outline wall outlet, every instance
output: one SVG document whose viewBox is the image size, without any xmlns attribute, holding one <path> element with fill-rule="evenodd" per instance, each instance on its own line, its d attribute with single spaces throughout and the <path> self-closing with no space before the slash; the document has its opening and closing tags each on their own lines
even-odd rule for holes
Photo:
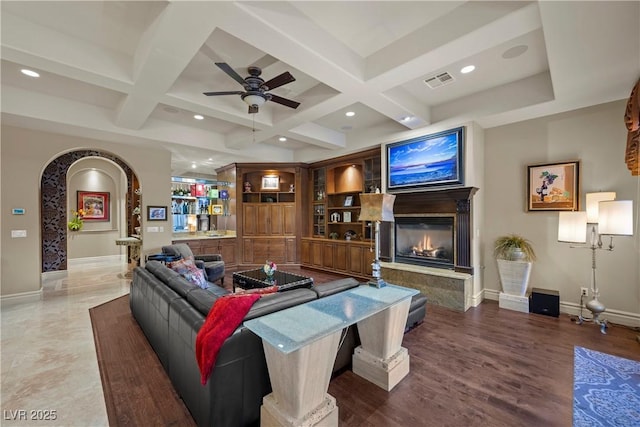
<svg viewBox="0 0 640 427">
<path fill-rule="evenodd" d="M 581 287 L 581 296 L 588 296 L 588 288 L 584 287 Z"/>
</svg>

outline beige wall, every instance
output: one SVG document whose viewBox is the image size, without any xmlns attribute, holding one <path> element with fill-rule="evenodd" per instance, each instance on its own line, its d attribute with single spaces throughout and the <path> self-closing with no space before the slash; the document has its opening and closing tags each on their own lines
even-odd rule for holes
<svg viewBox="0 0 640 427">
<path fill-rule="evenodd" d="M 77 191 L 89 191 L 108 192 L 110 198 L 109 203 L 110 207 L 108 221 L 84 221 L 83 230 L 76 232 L 68 233 L 67 251 L 69 260 L 77 258 L 119 255 L 122 249 L 114 244 L 115 239 L 126 234 L 126 222 L 123 217 L 126 201 L 127 182 L 124 172 L 120 167 L 107 159 L 96 157 L 88 157 L 77 161 L 69 169 L 67 173 L 67 211 L 69 215 L 78 209 L 77 200 Z"/>
<path fill-rule="evenodd" d="M 497 236 L 514 232 L 525 236 L 533 242 L 538 258 L 533 268 L 530 286 L 560 291 L 561 310 L 577 313 L 580 296 L 580 287 L 589 287 L 591 274 L 591 252 L 586 249 L 569 248 L 569 244 L 557 242 L 558 212 L 526 212 L 527 165 L 575 160 L 581 160 L 581 181 L 580 204 L 584 210 L 585 192 L 617 191 L 617 199 L 633 199 L 635 219 L 634 237 L 614 237 L 614 252 L 597 251 L 597 283 L 610 320 L 623 320 L 628 324 L 640 326 L 640 234 L 638 230 L 638 208 L 640 181 L 627 170 L 624 160 L 627 132 L 623 122 L 625 102 L 620 101 L 571 112 L 489 129 L 485 131 L 484 189 L 481 189 L 485 202 L 483 236 L 481 256 L 484 270 L 485 297 L 496 298 L 500 288 L 496 262 L 492 255 L 492 243 Z"/>
<path fill-rule="evenodd" d="M 122 144 L 28 130 L 2 125 L 2 138 L 0 142 L 2 219 L 0 223 L 1 231 L 1 271 L 0 294 L 4 297 L 10 295 L 27 294 L 39 291 L 41 286 L 40 219 L 39 207 L 41 174 L 48 163 L 63 153 L 78 149 L 97 149 L 117 155 L 130 166 L 139 178 L 142 191 L 143 213 L 148 205 L 170 206 L 170 184 L 171 180 L 170 153 L 162 149 L 150 149 Z M 143 214 L 143 253 L 154 253 L 160 251 L 161 246 L 171 242 L 171 226 L 169 222 L 152 222 L 151 226 L 164 226 L 164 232 L 147 232 L 146 214 Z M 11 230 L 27 230 L 27 238 L 11 238 Z M 26 215 L 11 215 L 11 208 L 26 208 Z"/>
</svg>

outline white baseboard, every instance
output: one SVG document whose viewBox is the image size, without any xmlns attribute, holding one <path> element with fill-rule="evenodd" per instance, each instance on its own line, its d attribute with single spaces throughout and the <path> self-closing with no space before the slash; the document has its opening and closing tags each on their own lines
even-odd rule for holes
<svg viewBox="0 0 640 427">
<path fill-rule="evenodd" d="M 68 271 L 66 270 L 56 270 L 58 271 L 53 271 L 41 273 L 41 280 L 43 283 L 47 281 L 60 280 L 65 279 L 68 275 Z"/>
<path fill-rule="evenodd" d="M 42 297 L 42 287 L 40 290 L 8 295 L 4 296 L 0 296 L 0 303 L 2 306 L 16 304 L 39 301 Z"/>
<path fill-rule="evenodd" d="M 619 310 L 608 309 L 601 315 L 601 319 L 605 319 L 609 322 L 636 328 L 640 328 L 640 314 L 621 311 Z M 580 315 L 580 305 L 572 302 L 560 301 L 559 313 L 564 313 L 569 315 L 576 316 Z M 500 291 L 489 289 L 484 289 L 483 292 L 484 298 L 499 301 L 499 297 Z M 583 308 L 582 314 L 586 317 L 591 317 L 591 314 L 588 309 Z"/>
</svg>

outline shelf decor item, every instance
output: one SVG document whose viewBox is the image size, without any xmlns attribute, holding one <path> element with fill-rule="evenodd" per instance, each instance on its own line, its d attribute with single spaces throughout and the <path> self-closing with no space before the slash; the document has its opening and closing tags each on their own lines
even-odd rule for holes
<svg viewBox="0 0 640 427">
<path fill-rule="evenodd" d="M 569 162 L 544 164 L 528 166 L 527 205 L 527 211 L 575 211 L 579 210 L 579 161 L 573 161 Z"/>
<path fill-rule="evenodd" d="M 361 211 L 358 221 L 371 221 L 375 223 L 375 258 L 372 264 L 372 273 L 373 279 L 369 281 L 369 285 L 379 288 L 386 286 L 386 282 L 380 277 L 380 270 L 379 255 L 380 251 L 379 247 L 380 233 L 379 229 L 381 221 L 394 222 L 393 207 L 396 195 L 381 193 L 360 193 Z"/>
<path fill-rule="evenodd" d="M 99 192 L 77 191 L 77 201 L 78 211 L 82 209 L 85 213 L 83 219 L 86 221 L 109 221 L 109 215 L 110 209 L 109 200 L 110 192 Z"/>
<path fill-rule="evenodd" d="M 84 224 L 83 219 L 85 212 L 81 209 L 73 212 L 73 217 L 68 223 L 68 229 L 71 231 L 80 231 L 83 227 Z"/>
<path fill-rule="evenodd" d="M 262 190 L 279 190 L 279 176 L 277 175 L 266 175 L 262 177 L 261 191 Z"/>
<path fill-rule="evenodd" d="M 267 260 L 264 265 L 263 268 L 264 274 L 265 272 L 266 277 L 269 282 L 273 283 L 274 279 L 274 275 L 277 270 L 277 264 L 271 261 Z"/>
</svg>

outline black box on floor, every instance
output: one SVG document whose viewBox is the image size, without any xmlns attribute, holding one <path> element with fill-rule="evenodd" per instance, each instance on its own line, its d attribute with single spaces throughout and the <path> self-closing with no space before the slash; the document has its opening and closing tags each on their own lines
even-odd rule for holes
<svg viewBox="0 0 640 427">
<path fill-rule="evenodd" d="M 554 290 L 549 290 L 537 288 L 532 288 L 532 290 L 529 301 L 529 311 L 533 313 L 546 315 L 555 317 L 559 317 L 559 292 Z"/>
</svg>

